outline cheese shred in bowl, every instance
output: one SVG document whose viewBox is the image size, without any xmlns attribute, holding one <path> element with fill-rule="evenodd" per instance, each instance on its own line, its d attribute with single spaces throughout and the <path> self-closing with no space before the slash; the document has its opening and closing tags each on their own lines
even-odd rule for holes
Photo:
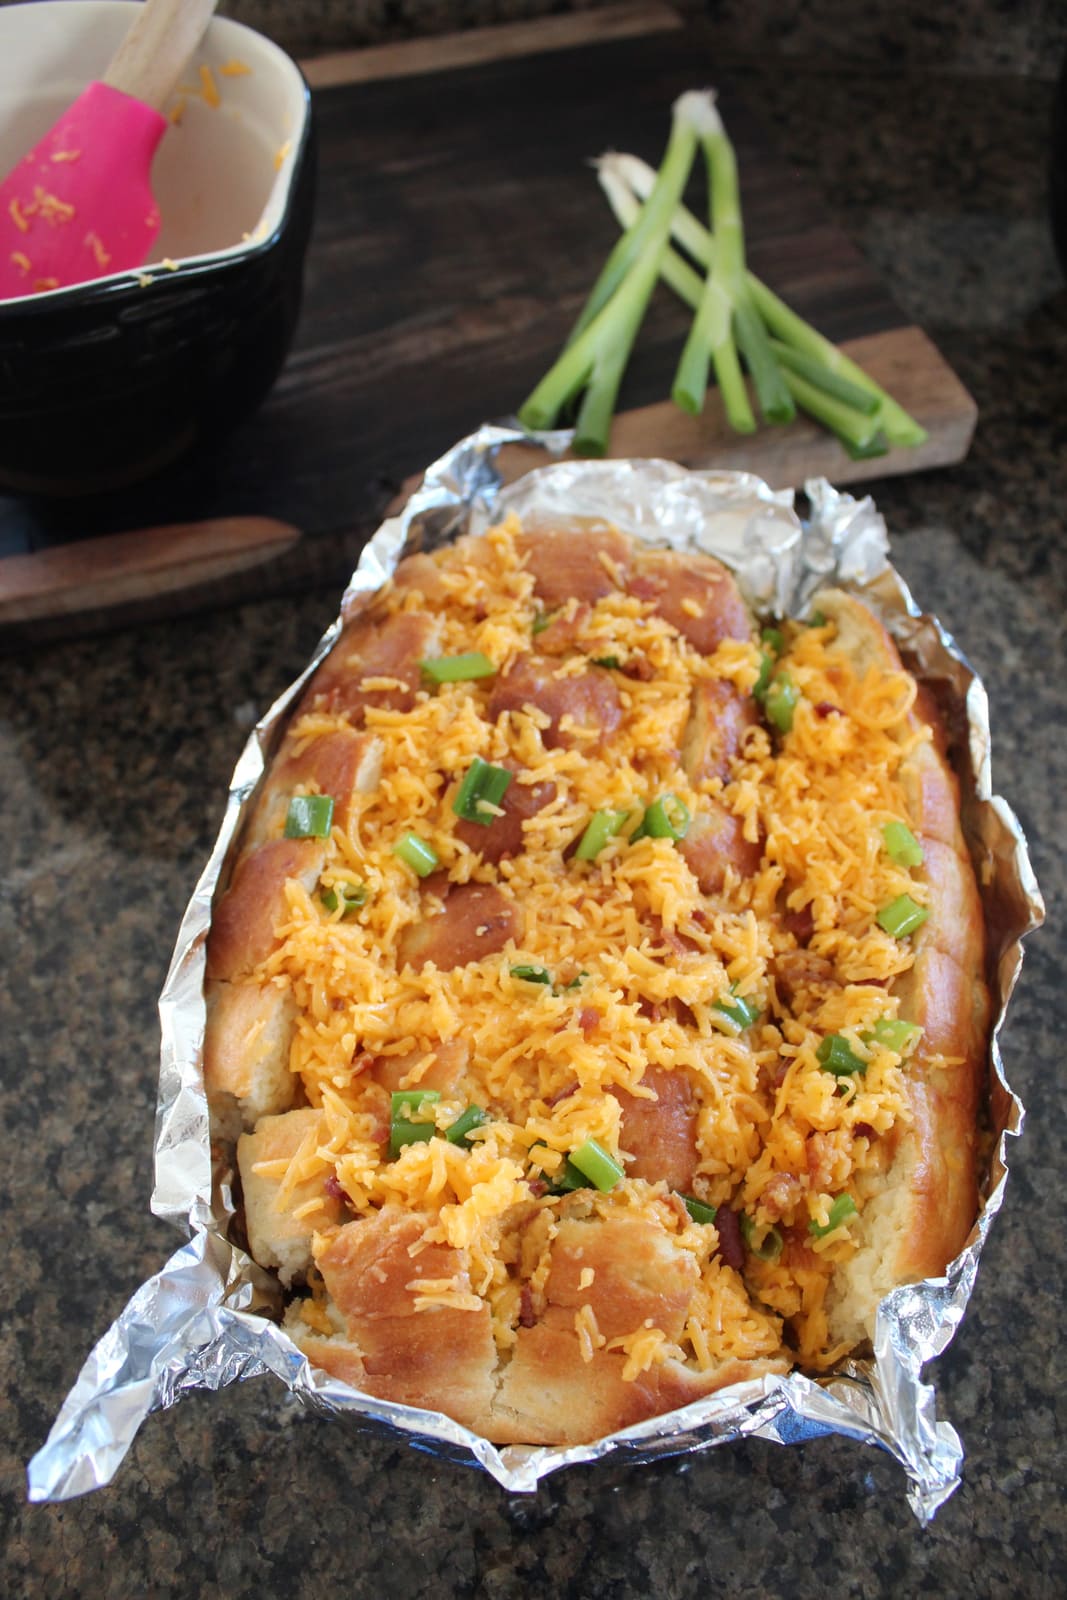
<svg viewBox="0 0 1067 1600">
<path fill-rule="evenodd" d="M 252 815 L 209 938 L 206 1081 L 218 1123 L 236 1136 L 251 1253 L 291 1290 L 286 1328 L 313 1362 L 373 1395 L 443 1411 L 498 1442 L 581 1443 L 744 1378 L 790 1367 L 824 1371 L 869 1335 L 879 1294 L 931 1264 L 916 1245 L 934 1226 L 913 1193 L 938 1206 L 945 1176 L 923 1184 L 938 1139 L 957 1176 L 935 1255 L 972 1204 L 974 1085 L 984 1041 L 981 923 L 936 718 L 871 618 L 872 649 L 856 648 L 856 615 L 827 598 L 827 614 L 758 635 L 726 571 L 706 557 L 648 549 L 605 527 L 526 532 L 514 518 L 435 557 L 415 556 L 345 633 L 309 685 Z M 969 1032 L 940 1020 L 941 961 L 964 973 L 973 999 Z M 946 881 L 969 932 L 963 947 L 946 918 Z M 965 1103 L 962 1132 L 942 1108 Z"/>
</svg>

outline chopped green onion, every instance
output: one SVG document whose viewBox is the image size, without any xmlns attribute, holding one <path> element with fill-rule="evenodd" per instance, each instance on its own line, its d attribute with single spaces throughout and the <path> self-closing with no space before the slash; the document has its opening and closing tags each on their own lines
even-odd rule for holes
<svg viewBox="0 0 1067 1600">
<path fill-rule="evenodd" d="M 809 1221 L 809 1233 L 818 1238 L 826 1237 L 858 1212 L 855 1203 L 849 1194 L 843 1193 L 836 1197 L 830 1207 L 826 1225 L 820 1224 L 813 1220 Z"/>
<path fill-rule="evenodd" d="M 405 1119 L 397 1118 L 392 1121 L 390 1128 L 390 1156 L 394 1160 L 406 1145 L 421 1142 L 427 1142 L 435 1136 L 437 1127 L 431 1122 L 415 1122 Z"/>
<path fill-rule="evenodd" d="M 539 634 L 549 627 L 551 620 L 551 616 L 547 613 L 543 611 L 539 611 L 535 616 L 531 625 L 531 633 L 535 636 Z"/>
<path fill-rule="evenodd" d="M 889 935 L 896 938 L 903 938 L 915 931 L 928 919 L 928 910 L 918 905 L 910 896 L 905 894 L 896 898 L 878 912 L 876 918 L 878 925 Z"/>
<path fill-rule="evenodd" d="M 623 1168 L 608 1154 L 596 1140 L 588 1139 L 570 1155 L 570 1163 L 601 1192 L 609 1192 L 625 1176 Z"/>
<path fill-rule="evenodd" d="M 462 819 L 489 827 L 494 819 L 494 812 L 486 807 L 498 806 L 512 780 L 513 775 L 507 768 L 491 765 L 476 755 L 464 778 L 453 803 L 453 812 Z"/>
<path fill-rule="evenodd" d="M 391 1113 L 394 1118 L 400 1114 L 415 1110 L 426 1105 L 436 1104 L 441 1098 L 440 1091 L 416 1086 L 410 1089 L 395 1091 L 391 1093 Z"/>
<path fill-rule="evenodd" d="M 610 670 L 618 670 L 620 667 L 620 661 L 618 657 L 614 655 L 607 655 L 607 656 L 592 658 L 592 664 Z"/>
<path fill-rule="evenodd" d="M 391 1100 L 390 1150 L 391 1158 L 395 1159 L 403 1147 L 414 1142 L 426 1142 L 435 1136 L 436 1128 L 432 1116 L 428 1119 L 422 1114 L 425 1107 L 440 1101 L 440 1091 L 416 1088 L 392 1093 Z"/>
<path fill-rule="evenodd" d="M 761 641 L 775 656 L 780 656 L 784 650 L 784 638 L 782 633 L 779 629 L 772 627 L 766 627 L 761 632 Z"/>
<path fill-rule="evenodd" d="M 761 653 L 759 674 L 752 692 L 755 699 L 762 702 L 770 684 L 776 665 L 775 657 L 769 652 L 765 651 Z"/>
<path fill-rule="evenodd" d="M 827 626 L 827 619 L 824 613 L 820 610 L 816 610 L 811 617 L 806 620 L 805 625 L 810 628 L 821 628 Z"/>
<path fill-rule="evenodd" d="M 489 1119 L 483 1109 L 476 1105 L 471 1105 L 446 1129 L 445 1138 L 449 1143 L 470 1147 L 470 1141 L 467 1136 L 475 1129 L 485 1125 Z"/>
<path fill-rule="evenodd" d="M 340 898 L 335 888 L 324 889 L 320 895 L 321 903 L 331 912 L 336 911 L 340 904 L 345 918 L 366 904 L 370 894 L 368 886 L 362 883 L 343 882 L 340 886 Z"/>
<path fill-rule="evenodd" d="M 672 793 L 667 793 L 653 802 L 645 811 L 641 827 L 643 835 L 655 838 L 669 838 L 675 841 L 684 839 L 690 824 L 690 813 L 686 805 Z"/>
<path fill-rule="evenodd" d="M 923 849 L 910 829 L 903 822 L 891 821 L 882 827 L 882 835 L 887 853 L 894 862 L 907 867 L 917 867 L 923 863 Z"/>
<path fill-rule="evenodd" d="M 331 830 L 335 799 L 327 795 L 292 796 L 289 803 L 284 832 L 285 838 L 294 839 L 313 837 L 328 838 Z"/>
<path fill-rule="evenodd" d="M 566 1158 L 562 1166 L 550 1181 L 553 1192 L 559 1194 L 570 1192 L 589 1187 L 591 1181 L 574 1163 L 570 1158 Z"/>
<path fill-rule="evenodd" d="M 749 1251 L 759 1259 L 768 1262 L 778 1261 L 784 1245 L 783 1237 L 777 1228 L 770 1226 L 759 1229 L 754 1221 L 743 1212 L 740 1217 L 740 1232 Z"/>
<path fill-rule="evenodd" d="M 550 973 L 544 967 L 531 965 L 516 965 L 509 969 L 512 977 L 523 981 L 540 985 L 551 985 L 552 981 Z"/>
<path fill-rule="evenodd" d="M 822 1068 L 840 1078 L 866 1072 L 867 1063 L 853 1051 L 849 1042 L 844 1036 L 837 1034 L 830 1034 L 823 1039 L 816 1053 L 817 1059 Z"/>
<path fill-rule="evenodd" d="M 408 830 L 393 847 L 393 854 L 403 861 L 421 878 L 429 876 L 439 865 L 439 858 L 431 845 L 414 832 Z"/>
<path fill-rule="evenodd" d="M 902 1019 L 880 1018 L 871 1031 L 861 1034 L 861 1038 L 865 1044 L 878 1044 L 901 1055 L 911 1040 L 923 1031 L 919 1025 Z"/>
<path fill-rule="evenodd" d="M 693 1196 L 686 1194 L 681 1194 L 680 1196 L 692 1221 L 704 1225 L 714 1223 L 717 1211 L 716 1207 L 709 1205 Z"/>
<path fill-rule="evenodd" d="M 595 811 L 583 834 L 576 850 L 577 860 L 592 861 L 607 844 L 611 838 L 621 830 L 629 815 L 629 811 L 603 809 Z"/>
<path fill-rule="evenodd" d="M 788 733 L 792 728 L 796 706 L 801 697 L 801 692 L 787 672 L 779 671 L 774 677 L 765 692 L 763 702 L 768 718 L 781 733 Z"/>
<path fill-rule="evenodd" d="M 425 659 L 420 662 L 421 671 L 434 682 L 439 684 L 480 679 L 494 675 L 497 669 L 492 661 L 481 651 L 472 651 L 448 657 Z"/>
<path fill-rule="evenodd" d="M 714 1003 L 713 1009 L 735 1024 L 738 1032 L 753 1025 L 758 1019 L 761 1012 L 755 1003 L 740 997 L 734 997 L 731 1004 L 721 1000 Z"/>
</svg>

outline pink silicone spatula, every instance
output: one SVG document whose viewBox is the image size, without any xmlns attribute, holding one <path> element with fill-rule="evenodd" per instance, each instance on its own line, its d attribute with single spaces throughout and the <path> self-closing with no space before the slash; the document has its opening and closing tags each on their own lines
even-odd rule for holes
<svg viewBox="0 0 1067 1600">
<path fill-rule="evenodd" d="M 0 185 L 0 300 L 39 293 L 139 266 L 145 261 L 161 224 L 150 182 L 152 159 L 168 123 L 159 111 L 205 31 L 218 0 L 145 0 L 101 81 L 93 81 Z"/>
</svg>

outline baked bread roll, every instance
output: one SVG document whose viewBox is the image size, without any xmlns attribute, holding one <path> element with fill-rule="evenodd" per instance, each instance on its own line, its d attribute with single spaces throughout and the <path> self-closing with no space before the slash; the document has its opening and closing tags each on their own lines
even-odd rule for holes
<svg viewBox="0 0 1067 1600">
<path fill-rule="evenodd" d="M 312 1362 L 371 1396 L 443 1412 L 496 1443 L 581 1444 L 743 1380 L 787 1370 L 825 1371 L 871 1338 L 878 1301 L 893 1286 L 944 1270 L 975 1222 L 977 1134 L 989 1024 L 982 917 L 938 714 L 869 610 L 837 590 L 818 597 L 814 619 L 759 632 L 727 570 L 703 555 L 651 549 L 604 525 L 524 530 L 514 519 L 432 556 L 415 555 L 346 631 L 308 685 L 252 811 L 209 933 L 205 1079 L 219 1131 L 235 1139 L 250 1250 L 287 1288 L 286 1329 Z"/>
</svg>

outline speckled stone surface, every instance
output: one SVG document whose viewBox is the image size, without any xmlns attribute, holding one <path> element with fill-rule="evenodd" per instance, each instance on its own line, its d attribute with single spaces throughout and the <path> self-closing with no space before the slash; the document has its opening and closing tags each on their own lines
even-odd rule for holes
<svg viewBox="0 0 1067 1600">
<path fill-rule="evenodd" d="M 753 1442 L 646 1468 L 584 1467 L 550 1478 L 533 1497 L 510 1498 L 485 1476 L 307 1415 L 266 1379 L 186 1400 L 146 1423 L 113 1486 L 64 1506 L 26 1506 L 24 1472 L 95 1339 L 178 1240 L 148 1213 L 158 1031 L 155 1004 L 179 919 L 216 830 L 224 789 L 250 720 L 301 667 L 338 597 L 321 593 L 40 650 L 0 664 L 0 1123 L 6 1312 L 0 1325 L 0 1593 L 12 1597 L 368 1596 L 696 1600 L 700 1597 L 1060 1596 L 1067 1554 L 1062 1129 L 1067 1121 L 1063 813 L 1067 781 L 1063 686 L 1067 679 L 1067 294 L 1048 244 L 1042 178 L 1051 97 L 1043 83 L 882 72 L 858 79 L 813 63 L 803 75 L 743 69 L 741 82 L 913 317 L 931 332 L 979 402 L 980 424 L 969 460 L 952 470 L 873 485 L 902 571 L 983 673 L 992 705 L 995 784 L 1025 820 L 1050 920 L 1035 938 L 1003 1043 L 1010 1072 L 1031 1113 L 963 1329 L 935 1369 L 941 1405 L 966 1444 L 965 1482 L 924 1534 L 905 1504 L 903 1474 L 887 1456 L 835 1437 L 790 1450 Z"/>
</svg>

